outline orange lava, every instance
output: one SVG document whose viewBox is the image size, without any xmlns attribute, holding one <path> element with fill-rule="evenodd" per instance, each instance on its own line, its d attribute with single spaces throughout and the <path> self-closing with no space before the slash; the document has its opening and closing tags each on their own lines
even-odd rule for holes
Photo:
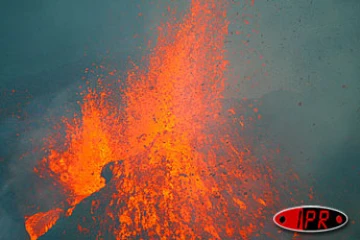
<svg viewBox="0 0 360 240">
<path fill-rule="evenodd" d="M 71 120 L 64 120 L 66 127 L 65 143 L 57 139 L 59 135 L 48 139 L 49 155 L 43 159 L 36 171 L 41 175 L 45 172 L 63 188 L 66 201 L 63 207 L 69 216 L 73 209 L 85 198 L 107 186 L 101 175 L 102 168 L 112 161 L 123 160 L 123 168 L 112 168 L 114 176 L 109 184 L 115 186 L 112 198 L 101 221 L 106 222 L 115 239 L 126 239 L 136 237 L 167 239 L 203 239 L 247 238 L 262 230 L 265 217 L 265 208 L 271 206 L 275 198 L 275 191 L 270 187 L 271 173 L 269 165 L 262 169 L 254 163 L 257 159 L 253 154 L 250 146 L 238 134 L 244 126 L 240 120 L 232 122 L 223 116 L 229 113 L 236 114 L 235 109 L 223 109 L 221 104 L 225 81 L 224 75 L 228 63 L 225 59 L 225 39 L 228 33 L 229 23 L 226 19 L 226 4 L 219 0 L 192 0 L 189 11 L 180 23 L 171 20 L 160 27 L 156 46 L 149 57 L 148 69 L 136 69 L 129 72 L 126 88 L 123 93 L 121 102 L 113 101 L 114 96 L 119 95 L 120 91 L 108 90 L 105 86 L 87 93 L 81 106 L 81 115 Z M 26 220 L 27 229 L 33 240 L 44 234 L 50 226 L 46 221 L 42 227 L 38 226 L 42 220 L 35 223 L 33 219 L 38 219 L 39 213 Z M 87 226 L 80 226 L 81 232 Z"/>
<path fill-rule="evenodd" d="M 46 233 L 48 229 L 52 228 L 60 217 L 64 210 L 60 209 L 54 209 L 47 212 L 40 212 L 36 214 L 26 218 L 26 229 L 29 235 L 31 240 L 35 240 L 39 237 Z"/>
</svg>

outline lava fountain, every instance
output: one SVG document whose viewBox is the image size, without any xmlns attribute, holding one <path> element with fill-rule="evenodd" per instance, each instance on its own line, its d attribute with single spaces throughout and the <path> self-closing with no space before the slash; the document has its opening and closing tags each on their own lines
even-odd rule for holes
<svg viewBox="0 0 360 240">
<path fill-rule="evenodd" d="M 92 204 L 94 209 L 103 201 L 107 202 L 104 212 L 96 221 L 101 230 L 92 238 L 101 239 L 110 233 L 113 239 L 145 238 L 150 239 L 227 239 L 247 239 L 258 234 L 263 229 L 266 214 L 265 210 L 274 203 L 276 192 L 271 187 L 271 167 L 264 162 L 265 167 L 259 167 L 251 145 L 239 135 L 244 124 L 224 117 L 229 110 L 222 108 L 222 94 L 225 84 L 225 73 L 228 63 L 225 57 L 225 41 L 228 33 L 227 4 L 219 0 L 192 0 L 189 10 L 180 23 L 174 20 L 161 24 L 156 45 L 149 56 L 146 70 L 136 67 L 128 73 L 126 88 L 115 90 L 100 80 L 96 89 L 88 89 L 81 104 L 81 113 L 72 119 L 62 119 L 67 133 L 64 141 L 59 133 L 49 137 L 46 143 L 47 154 L 35 170 L 42 178 L 50 180 L 62 189 L 64 201 L 54 205 L 54 209 L 26 217 L 26 228 L 32 239 L 36 239 L 47 232 L 59 218 L 70 216 L 78 204 L 91 195 L 105 188 L 111 189 L 111 194 L 101 195 Z M 112 178 L 108 183 L 102 175 L 103 167 L 115 163 L 111 168 Z M 236 114 L 233 108 L 230 113 Z"/>
</svg>

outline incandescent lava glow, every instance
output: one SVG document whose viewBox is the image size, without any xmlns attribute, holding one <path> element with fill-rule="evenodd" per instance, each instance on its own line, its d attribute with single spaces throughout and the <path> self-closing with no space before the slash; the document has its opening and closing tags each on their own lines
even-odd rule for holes
<svg viewBox="0 0 360 240">
<path fill-rule="evenodd" d="M 149 57 L 146 69 L 136 68 L 129 72 L 125 89 L 116 90 L 101 86 L 94 90 L 88 90 L 81 104 L 81 114 L 70 120 L 65 118 L 66 138 L 59 140 L 61 134 L 50 137 L 46 143 L 48 154 L 35 170 L 41 176 L 48 176 L 63 189 L 64 202 L 48 213 L 39 213 L 26 219 L 26 227 L 31 238 L 35 239 L 44 234 L 56 222 L 63 210 L 66 216 L 70 216 L 73 210 L 81 201 L 102 189 L 111 189 L 111 194 L 101 195 L 93 202 L 92 212 L 102 201 L 107 202 L 103 213 L 95 220 L 100 229 L 93 238 L 101 239 L 109 234 L 115 239 L 143 238 L 158 239 L 235 239 L 247 239 L 259 233 L 264 226 L 265 209 L 272 205 L 276 196 L 270 184 L 272 174 L 268 165 L 264 171 L 253 163 L 257 160 L 250 145 L 240 137 L 241 125 L 224 116 L 227 111 L 221 104 L 225 81 L 224 75 L 228 63 L 225 59 L 225 41 L 229 24 L 226 14 L 227 4 L 219 0 L 192 0 L 189 11 L 180 22 L 170 21 L 160 26 L 156 45 Z M 111 169 L 113 176 L 107 184 L 102 176 L 103 166 L 122 159 L 122 164 L 115 164 Z M 121 94 L 121 101 L 113 101 Z"/>
</svg>

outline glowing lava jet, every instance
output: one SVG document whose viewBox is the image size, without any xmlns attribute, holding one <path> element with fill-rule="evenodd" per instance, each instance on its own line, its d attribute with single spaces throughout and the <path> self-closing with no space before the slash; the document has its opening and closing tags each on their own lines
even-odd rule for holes
<svg viewBox="0 0 360 240">
<path fill-rule="evenodd" d="M 227 239 L 246 239 L 262 230 L 265 214 L 265 207 L 272 206 L 275 192 L 270 188 L 271 172 L 260 170 L 254 163 L 257 159 L 252 155 L 251 147 L 239 135 L 242 126 L 238 121 L 228 120 L 221 104 L 225 81 L 224 73 L 228 64 L 224 57 L 225 53 L 224 44 L 229 24 L 226 13 L 227 4 L 219 0 L 192 0 L 188 12 L 180 23 L 171 20 L 160 27 L 156 46 L 151 53 L 146 69 L 136 69 L 129 72 L 126 89 L 116 90 L 106 87 L 88 91 L 81 106 L 81 115 L 65 121 L 66 131 L 65 143 L 59 147 L 59 135 L 49 138 L 47 145 L 49 153 L 35 170 L 41 175 L 48 176 L 63 189 L 64 202 L 55 206 L 53 210 L 27 217 L 26 228 L 32 239 L 36 239 L 47 232 L 61 216 L 70 216 L 74 208 L 83 200 L 106 186 L 112 186 L 112 194 L 100 196 L 94 201 L 93 206 L 103 201 L 109 202 L 101 218 L 96 219 L 97 224 L 103 226 L 94 238 L 101 239 L 105 231 L 110 232 L 114 239 L 142 238 L 159 239 Z M 111 168 L 113 177 L 107 185 L 101 174 L 103 167 L 116 160 L 123 160 L 121 165 Z M 122 102 L 111 101 L 122 93 Z"/>
</svg>

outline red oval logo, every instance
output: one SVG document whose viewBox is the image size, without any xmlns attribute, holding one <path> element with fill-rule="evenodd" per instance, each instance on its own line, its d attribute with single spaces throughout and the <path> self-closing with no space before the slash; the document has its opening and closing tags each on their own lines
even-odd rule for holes
<svg viewBox="0 0 360 240">
<path fill-rule="evenodd" d="M 345 226 L 348 222 L 348 218 L 346 214 L 336 209 L 323 206 L 307 205 L 302 205 L 304 206 L 299 206 L 285 209 L 275 214 L 273 218 L 274 223 L 281 228 L 291 231 L 295 232 L 299 232 L 314 233 L 332 231 L 338 229 Z"/>
</svg>

